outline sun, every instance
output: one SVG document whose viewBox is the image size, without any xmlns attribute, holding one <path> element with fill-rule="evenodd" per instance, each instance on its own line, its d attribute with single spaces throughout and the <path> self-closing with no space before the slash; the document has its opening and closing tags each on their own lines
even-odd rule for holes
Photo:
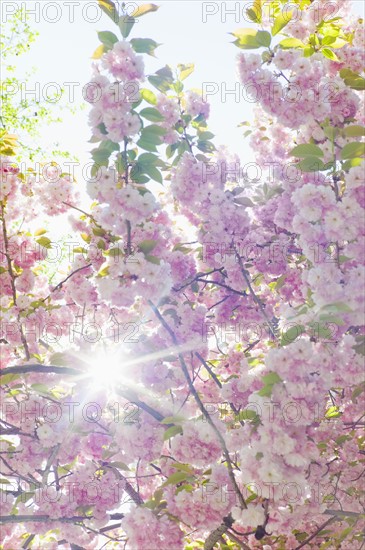
<svg viewBox="0 0 365 550">
<path fill-rule="evenodd" d="M 125 350 L 119 349 L 113 351 L 104 349 L 96 352 L 95 356 L 87 360 L 89 366 L 88 373 L 88 377 L 93 388 L 98 389 L 110 389 L 114 388 L 119 384 L 125 382 L 127 377 L 126 368 L 127 358 L 127 354 Z"/>
</svg>

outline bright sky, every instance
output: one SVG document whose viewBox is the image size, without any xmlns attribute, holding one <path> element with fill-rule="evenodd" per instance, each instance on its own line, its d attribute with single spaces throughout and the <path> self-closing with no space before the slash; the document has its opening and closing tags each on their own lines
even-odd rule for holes
<svg viewBox="0 0 365 550">
<path fill-rule="evenodd" d="M 195 71 L 186 82 L 188 87 L 202 89 L 203 83 L 216 83 L 217 94 L 209 96 L 211 107 L 210 129 L 217 135 L 216 144 L 225 144 L 234 152 L 239 154 L 243 163 L 252 160 L 247 139 L 243 138 L 244 129 L 236 127 L 239 122 L 251 119 L 253 103 L 248 103 L 241 94 L 238 103 L 233 93 L 223 101 L 221 93 L 224 89 L 233 90 L 237 84 L 236 67 L 236 57 L 239 51 L 232 43 L 233 37 L 228 34 L 238 28 L 251 26 L 242 15 L 249 2 L 203 2 L 196 0 L 177 0 L 163 1 L 155 0 L 160 9 L 139 19 L 132 31 L 130 37 L 152 38 L 162 44 L 156 51 L 157 59 L 146 56 L 147 71 L 151 73 L 167 64 L 175 66 L 179 63 L 195 62 Z M 38 81 L 45 96 L 56 89 L 46 86 L 52 82 L 62 86 L 66 83 L 75 83 L 75 102 L 84 104 L 81 93 L 82 87 L 90 78 L 91 55 L 99 44 L 96 31 L 110 30 L 118 34 L 118 27 L 97 7 L 97 0 L 19 1 L 1 0 L 1 20 L 6 22 L 6 17 L 18 6 L 24 6 L 31 26 L 41 34 L 32 46 L 29 53 L 19 58 L 19 76 L 27 68 L 36 66 L 38 70 L 33 82 L 28 82 L 28 90 L 34 89 L 34 82 Z M 46 129 L 43 138 L 45 143 L 59 141 L 60 147 L 73 152 L 83 163 L 89 160 L 88 152 L 93 146 L 87 142 L 90 137 L 90 130 L 87 124 L 88 106 L 76 115 L 65 113 L 63 123 Z M 363 0 L 356 0 L 354 4 L 356 13 L 363 14 Z M 127 2 L 129 13 L 138 2 Z"/>
</svg>

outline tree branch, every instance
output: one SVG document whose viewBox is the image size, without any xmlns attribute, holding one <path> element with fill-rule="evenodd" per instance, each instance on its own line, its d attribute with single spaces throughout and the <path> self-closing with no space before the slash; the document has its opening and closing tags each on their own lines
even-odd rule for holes
<svg viewBox="0 0 365 550">
<path fill-rule="evenodd" d="M 15 523 L 38 522 L 46 522 L 50 521 L 53 522 L 70 523 L 79 522 L 85 520 L 92 520 L 94 516 L 77 516 L 56 518 L 52 518 L 48 515 L 15 515 L 1 516 L 0 514 L 0 523 Z M 110 520 L 118 520 L 123 518 L 125 514 L 116 513 L 114 514 L 110 514 Z"/>
<path fill-rule="evenodd" d="M 220 443 L 224 456 L 227 462 L 229 476 L 242 508 L 248 508 L 242 494 L 238 486 L 233 470 L 232 462 L 224 438 L 212 420 L 209 414 L 206 410 L 200 398 L 190 377 L 188 369 L 184 359 L 180 352 L 178 355 L 182 370 L 191 392 L 200 410 L 215 434 Z M 160 313 L 157 307 L 149 300 L 148 302 L 157 317 L 163 326 L 171 336 L 173 343 L 177 346 L 179 345 L 175 334 Z"/>
<path fill-rule="evenodd" d="M 298 550 L 305 546 L 312 540 L 328 525 L 334 521 L 336 519 L 333 517 L 331 517 L 317 529 L 315 533 L 314 533 L 304 541 L 298 546 L 294 549 L 297 550 Z"/>
</svg>

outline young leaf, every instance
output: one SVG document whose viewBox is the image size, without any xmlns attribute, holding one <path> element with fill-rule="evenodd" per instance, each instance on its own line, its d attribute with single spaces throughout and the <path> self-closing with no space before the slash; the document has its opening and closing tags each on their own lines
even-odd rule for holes
<svg viewBox="0 0 365 550">
<path fill-rule="evenodd" d="M 192 63 L 188 63 L 190 64 L 178 64 L 178 68 L 180 71 L 179 79 L 182 81 L 186 79 L 194 70 L 195 65 Z"/>
<path fill-rule="evenodd" d="M 257 40 L 257 32 L 255 29 L 247 28 L 239 29 L 231 34 L 238 39 L 234 43 L 236 46 L 242 49 L 255 49 L 261 46 L 260 45 Z"/>
<path fill-rule="evenodd" d="M 138 7 L 132 14 L 133 17 L 136 18 L 140 17 L 148 13 L 153 12 L 158 10 L 159 6 L 149 3 L 151 4 L 144 4 Z"/>
<path fill-rule="evenodd" d="M 261 23 L 262 17 L 262 10 L 261 3 L 262 5 L 262 0 L 254 0 L 253 5 L 252 7 L 246 10 L 246 14 L 249 19 L 255 23 Z"/>
<path fill-rule="evenodd" d="M 99 6 L 116 24 L 118 21 L 118 17 L 119 17 L 114 3 L 110 0 L 98 0 Z"/>
<path fill-rule="evenodd" d="M 300 40 L 296 38 L 286 38 L 279 43 L 279 45 L 282 49 L 299 48 L 304 48 L 305 44 Z"/>
<path fill-rule="evenodd" d="M 271 33 L 274 36 L 280 32 L 290 21 L 292 17 L 292 12 L 286 13 L 282 12 L 284 13 L 281 13 L 275 18 Z"/>
<path fill-rule="evenodd" d="M 327 58 L 333 61 L 335 61 L 340 62 L 340 61 L 336 54 L 329 48 L 326 47 L 321 49 L 322 54 Z"/>
</svg>

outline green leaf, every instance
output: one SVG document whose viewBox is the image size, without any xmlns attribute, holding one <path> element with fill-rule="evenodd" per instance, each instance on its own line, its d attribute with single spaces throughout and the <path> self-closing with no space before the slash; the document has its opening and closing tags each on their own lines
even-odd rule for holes
<svg viewBox="0 0 365 550">
<path fill-rule="evenodd" d="M 234 43 L 236 46 L 242 49 L 254 49 L 262 47 L 269 47 L 271 43 L 271 34 L 267 31 L 258 31 L 248 28 L 243 29 L 239 29 L 231 34 L 237 38 L 237 39 Z"/>
<path fill-rule="evenodd" d="M 108 49 L 104 44 L 102 44 L 98 46 L 91 57 L 91 59 L 100 59 L 104 53 L 105 53 L 109 50 Z"/>
<path fill-rule="evenodd" d="M 163 483 L 161 487 L 164 487 L 168 485 L 176 485 L 186 480 L 189 476 L 186 472 L 175 472 L 169 476 L 167 480 Z"/>
<path fill-rule="evenodd" d="M 362 355 L 365 356 L 365 337 L 363 336 L 358 336 L 360 337 L 356 337 L 356 342 L 357 342 L 355 346 L 353 346 L 353 348 L 357 353 Z"/>
<path fill-rule="evenodd" d="M 149 239 L 141 242 L 138 246 L 139 250 L 145 254 L 147 254 L 153 250 L 156 246 L 158 243 L 158 241 L 154 240 L 149 240 Z"/>
<path fill-rule="evenodd" d="M 214 138 L 215 136 L 212 132 L 206 131 L 202 131 L 204 132 L 198 132 L 198 136 L 199 140 L 204 141 L 209 140 Z"/>
<path fill-rule="evenodd" d="M 348 41 L 341 38 L 336 38 L 336 39 L 331 45 L 332 48 L 338 49 L 343 47 L 348 44 Z"/>
<path fill-rule="evenodd" d="M 356 125 L 352 125 L 345 128 L 344 129 L 344 133 L 346 137 L 356 137 L 365 136 L 365 128 L 364 126 Z"/>
<path fill-rule="evenodd" d="M 178 64 L 178 68 L 180 71 L 179 79 L 182 81 L 186 79 L 194 70 L 195 66 L 193 63 L 188 63 L 190 64 Z"/>
<path fill-rule="evenodd" d="M 359 158 L 356 158 L 352 159 L 346 160 L 342 166 L 342 169 L 346 172 L 352 168 L 358 166 L 362 165 L 363 161 L 363 159 Z"/>
<path fill-rule="evenodd" d="M 21 375 L 17 374 L 11 374 L 1 375 L 0 373 L 0 385 L 7 385 L 14 381 L 18 379 Z"/>
<path fill-rule="evenodd" d="M 121 470 L 129 471 L 130 469 L 125 463 L 118 461 L 114 462 L 109 462 L 109 465 Z"/>
<path fill-rule="evenodd" d="M 122 153 L 118 153 L 117 156 L 115 167 L 119 175 L 124 175 L 126 170 L 126 164 L 124 159 Z"/>
<path fill-rule="evenodd" d="M 282 336 L 280 343 L 281 346 L 285 346 L 291 344 L 305 332 L 305 327 L 302 325 L 297 325 L 293 327 L 292 327 L 285 332 Z"/>
<path fill-rule="evenodd" d="M 344 80 L 345 84 L 351 88 L 357 90 L 361 91 L 365 90 L 365 79 L 359 76 L 358 78 L 349 78 Z"/>
<path fill-rule="evenodd" d="M 238 39 L 233 43 L 238 47 L 242 49 L 255 49 L 261 47 L 257 39 L 257 32 L 259 32 L 254 29 L 248 28 L 244 28 L 240 29 L 231 34 Z"/>
<path fill-rule="evenodd" d="M 342 302 L 334 302 L 334 303 L 326 305 L 321 308 L 321 311 L 331 312 L 336 313 L 341 312 L 341 313 L 345 312 L 348 313 L 354 311 L 346 303 Z"/>
<path fill-rule="evenodd" d="M 336 41 L 336 37 L 334 36 L 326 35 L 322 40 L 322 45 L 325 46 L 330 45 Z"/>
<path fill-rule="evenodd" d="M 146 14 L 152 12 L 159 10 L 157 9 L 160 7 L 154 4 L 150 3 L 148 4 L 144 4 L 138 7 L 131 15 L 135 18 L 141 17 Z"/>
<path fill-rule="evenodd" d="M 108 161 L 110 154 L 110 152 L 97 150 L 92 153 L 93 160 L 98 166 L 108 166 Z"/>
<path fill-rule="evenodd" d="M 171 462 L 171 467 L 172 467 L 180 471 L 182 471 L 191 475 L 193 475 L 194 472 L 192 470 L 190 465 L 177 462 L 173 462 L 172 464 Z"/>
<path fill-rule="evenodd" d="M 122 250 L 120 248 L 116 247 L 108 250 L 107 255 L 116 258 L 114 257 L 124 256 L 124 254 Z"/>
<path fill-rule="evenodd" d="M 160 258 L 147 254 L 149 255 L 145 255 L 145 259 L 151 263 L 158 265 L 160 264 Z"/>
<path fill-rule="evenodd" d="M 290 153 L 293 157 L 294 156 L 298 158 L 315 157 L 323 157 L 323 151 L 317 145 L 311 144 L 302 144 L 295 146 Z"/>
<path fill-rule="evenodd" d="M 341 416 L 341 413 L 338 406 L 332 406 L 326 411 L 325 416 L 327 418 L 335 418 Z"/>
<path fill-rule="evenodd" d="M 109 49 L 113 49 L 114 44 L 118 42 L 118 40 L 117 36 L 113 33 L 109 31 L 101 31 L 103 32 L 98 32 L 98 37 L 101 42 Z"/>
<path fill-rule="evenodd" d="M 166 77 L 161 75 L 156 74 L 148 77 L 149 82 L 156 88 L 161 92 L 166 93 L 171 87 L 173 83 L 173 78 Z"/>
<path fill-rule="evenodd" d="M 320 171 L 325 169 L 325 166 L 322 160 L 317 157 L 307 157 L 295 165 L 303 172 L 315 172 Z"/>
<path fill-rule="evenodd" d="M 49 389 L 46 385 L 39 383 L 35 383 L 30 386 L 32 389 L 38 393 L 47 394 L 49 394 Z"/>
<path fill-rule="evenodd" d="M 363 157 L 365 154 L 365 143 L 359 142 L 353 142 L 344 146 L 344 147 L 341 152 L 341 159 L 343 160 L 356 158 Z"/>
<path fill-rule="evenodd" d="M 116 143 L 111 140 L 105 140 L 100 143 L 98 151 L 99 150 L 106 151 L 110 153 L 110 154 L 115 151 L 119 151 L 120 147 L 118 143 Z"/>
<path fill-rule="evenodd" d="M 254 206 L 254 202 L 248 197 L 235 197 L 234 199 L 234 203 L 237 204 L 248 207 L 252 207 Z"/>
<path fill-rule="evenodd" d="M 344 78 L 342 79 L 352 76 L 359 76 L 350 69 L 344 68 L 345 69 L 341 69 L 339 73 L 341 78 Z"/>
<path fill-rule="evenodd" d="M 356 403 L 357 401 L 357 397 L 359 397 L 364 391 L 365 393 L 365 384 L 363 383 L 359 385 L 358 385 L 352 393 L 351 397 L 352 401 Z"/>
<path fill-rule="evenodd" d="M 296 38 L 286 38 L 279 43 L 279 46 L 283 49 L 300 48 L 304 48 L 305 44 L 300 40 Z"/>
<path fill-rule="evenodd" d="M 260 46 L 269 47 L 271 43 L 271 38 L 272 40 L 271 34 L 267 31 L 257 31 L 257 33 L 256 37 L 257 41 Z"/>
<path fill-rule="evenodd" d="M 141 110 L 139 114 L 144 118 L 152 122 L 160 122 L 164 120 L 164 116 L 156 109 L 151 107 L 149 108 L 145 108 Z"/>
<path fill-rule="evenodd" d="M 122 34 L 123 38 L 127 38 L 129 35 L 133 27 L 135 22 L 134 18 L 128 15 L 124 16 L 119 17 L 119 27 Z"/>
<path fill-rule="evenodd" d="M 246 14 L 249 19 L 255 23 L 260 23 L 262 20 L 262 10 L 261 3 L 262 5 L 262 0 L 254 0 L 252 8 L 246 9 Z"/>
<path fill-rule="evenodd" d="M 143 170 L 146 175 L 151 179 L 161 184 L 163 184 L 163 178 L 161 172 L 157 168 L 152 165 L 145 165 Z"/>
<path fill-rule="evenodd" d="M 183 83 L 179 80 L 173 84 L 173 88 L 176 93 L 179 94 L 183 91 L 184 87 Z"/>
<path fill-rule="evenodd" d="M 167 65 L 157 71 L 154 75 L 148 77 L 149 82 L 160 91 L 164 93 L 168 91 L 172 87 L 174 79 L 172 72 L 169 66 Z"/>
<path fill-rule="evenodd" d="M 142 153 L 138 158 L 138 162 L 141 166 L 145 167 L 146 166 L 155 166 L 160 162 L 158 156 L 151 153 Z"/>
<path fill-rule="evenodd" d="M 167 416 L 169 417 L 165 417 L 162 421 L 161 419 L 161 424 L 167 424 L 184 422 L 186 420 L 184 417 L 180 416 Z M 164 314 L 166 313 L 165 311 Z M 173 311 L 175 311 L 174 309 Z"/>
<path fill-rule="evenodd" d="M 51 240 L 48 238 L 43 236 L 36 240 L 38 241 L 35 241 L 43 247 L 49 249 L 51 248 Z"/>
<path fill-rule="evenodd" d="M 329 48 L 324 47 L 324 48 L 321 49 L 322 54 L 327 58 L 331 60 L 339 62 L 340 61 L 336 54 Z"/>
<path fill-rule="evenodd" d="M 288 12 L 290 13 L 281 13 L 275 18 L 271 33 L 274 37 L 277 34 L 289 23 L 292 18 L 292 12 Z"/>
<path fill-rule="evenodd" d="M 139 147 L 145 150 L 153 152 L 157 152 L 156 144 L 155 143 L 148 139 L 144 139 L 142 136 L 137 143 Z"/>
<path fill-rule="evenodd" d="M 144 100 L 153 105 L 156 105 L 157 103 L 157 98 L 156 96 L 152 91 L 145 88 L 141 88 L 143 89 L 140 89 L 140 95 Z"/>
<path fill-rule="evenodd" d="M 154 145 L 160 145 L 162 142 L 162 137 L 166 132 L 166 130 L 156 125 L 150 125 L 142 129 L 141 135 L 141 139 Z M 139 145 L 140 141 L 136 143 Z"/>
<path fill-rule="evenodd" d="M 272 371 L 262 377 L 262 381 L 263 381 L 265 385 L 272 385 L 276 383 L 281 382 L 282 380 L 278 375 L 278 374 Z"/>
<path fill-rule="evenodd" d="M 140 147 L 148 151 L 157 152 L 156 145 L 161 145 L 162 141 L 161 136 L 165 134 L 167 130 L 155 125 L 151 125 L 144 128 L 141 133 L 141 137 L 137 143 Z"/>
<path fill-rule="evenodd" d="M 178 434 L 181 434 L 183 431 L 181 427 L 182 426 L 170 426 L 164 433 L 164 441 L 165 441 L 173 437 Z"/>
<path fill-rule="evenodd" d="M 34 232 L 34 236 L 39 236 L 44 235 L 47 231 L 46 229 L 42 228 L 39 229 Z"/>
<path fill-rule="evenodd" d="M 340 71 L 340 75 L 344 80 L 346 85 L 354 89 L 360 90 L 364 90 L 365 88 L 365 79 L 358 74 L 354 72 L 350 69 L 341 69 Z"/>
<path fill-rule="evenodd" d="M 256 411 L 254 411 L 249 409 L 245 409 L 241 411 L 236 415 L 235 416 L 235 420 L 240 421 L 255 421 L 259 419 L 259 416 Z"/>
<path fill-rule="evenodd" d="M 160 44 L 151 39 L 147 38 L 146 39 L 142 38 L 135 38 L 130 41 L 130 42 L 135 52 L 140 53 L 145 53 L 151 56 L 155 57 L 155 50 Z"/>
<path fill-rule="evenodd" d="M 201 141 L 199 139 L 196 145 L 199 150 L 206 153 L 209 152 L 213 152 L 215 149 L 215 147 L 213 143 L 209 141 Z"/>
<path fill-rule="evenodd" d="M 274 372 L 269 372 L 269 373 L 263 376 L 262 380 L 264 384 L 264 386 L 258 391 L 258 395 L 262 396 L 267 397 L 271 396 L 274 384 L 281 382 L 283 380 Z"/>
<path fill-rule="evenodd" d="M 315 49 L 314 47 L 310 45 L 306 45 L 303 49 L 303 54 L 306 58 L 311 56 L 315 53 Z"/>
<path fill-rule="evenodd" d="M 100 277 L 104 277 L 108 275 L 109 274 L 110 266 L 106 265 L 107 266 L 102 266 L 100 270 L 99 270 L 97 275 Z"/>
<path fill-rule="evenodd" d="M 336 137 L 338 134 L 338 128 L 330 126 L 327 126 L 323 128 L 323 131 L 327 138 L 331 140 L 333 142 Z"/>
</svg>

